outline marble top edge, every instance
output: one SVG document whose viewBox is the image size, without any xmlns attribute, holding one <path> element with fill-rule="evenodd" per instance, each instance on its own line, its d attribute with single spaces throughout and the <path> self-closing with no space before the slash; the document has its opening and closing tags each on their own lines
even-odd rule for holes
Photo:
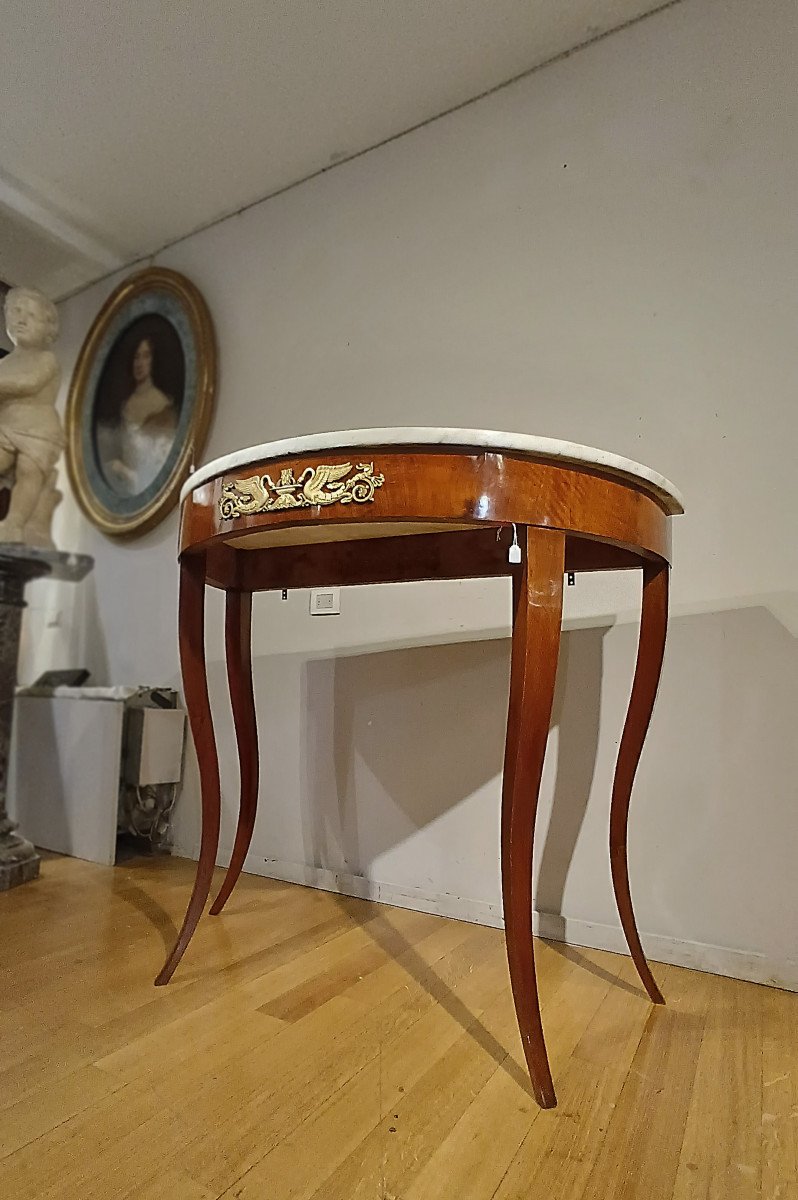
<svg viewBox="0 0 798 1200">
<path fill-rule="evenodd" d="M 278 440 L 248 447 L 215 459 L 194 471 L 185 482 L 181 491 L 181 503 L 191 491 L 219 475 L 252 463 L 291 455 L 336 449 L 401 445 L 443 445 L 483 451 L 512 452 L 600 468 L 647 487 L 663 503 L 670 516 L 684 512 L 682 495 L 666 477 L 643 465 L 608 451 L 553 438 L 509 432 L 472 429 L 421 427 L 387 427 L 324 432 Z"/>
</svg>

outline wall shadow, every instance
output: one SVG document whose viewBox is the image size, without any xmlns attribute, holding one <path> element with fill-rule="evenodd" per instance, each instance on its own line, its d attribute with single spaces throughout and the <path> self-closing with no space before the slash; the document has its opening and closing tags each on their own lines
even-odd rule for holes
<svg viewBox="0 0 798 1200">
<path fill-rule="evenodd" d="M 367 878 L 373 861 L 502 774 L 508 691 L 510 643 L 505 639 L 430 646 L 306 662 L 303 668 L 304 745 L 301 814 L 305 862 Z M 556 783 L 536 879 L 537 907 L 559 914 L 574 850 L 580 834 L 593 782 L 599 734 L 605 627 L 568 632 L 563 638 L 552 721 L 559 731 L 556 746 Z M 526 1089 L 529 1080 L 477 1018 L 407 943 L 402 953 L 408 970 L 462 1026 Z M 382 793 L 381 822 L 362 820 L 357 797 L 365 789 Z M 603 978 L 615 978 L 571 948 L 563 948 L 568 960 Z"/>
<path fill-rule="evenodd" d="M 498 640 L 423 647 L 310 662 L 304 664 L 304 775 L 301 797 L 303 837 L 307 863 L 365 874 L 374 859 L 476 792 L 502 773 L 509 669 L 509 640 Z M 604 667 L 604 641 L 609 625 L 568 632 L 563 638 L 551 724 L 559 734 L 549 747 L 555 779 L 551 812 L 543 834 L 536 880 L 536 907 L 551 913 L 561 912 L 568 874 L 592 789 L 600 731 L 601 684 Z M 381 824 L 360 828 L 358 805 L 358 779 L 378 788 L 394 811 Z M 329 711 L 330 721 L 319 721 L 313 714 Z"/>
<path fill-rule="evenodd" d="M 300 789 L 305 860 L 317 866 L 334 864 L 338 869 L 362 874 L 378 856 L 439 817 L 502 772 L 509 664 L 509 641 L 497 640 L 432 646 L 307 662 L 304 666 L 304 778 Z M 383 823 L 362 828 L 358 820 L 358 780 L 366 779 L 386 797 L 388 812 Z M 329 720 L 318 720 L 318 713 L 330 713 Z"/>
<path fill-rule="evenodd" d="M 547 913 L 560 914 L 573 855 L 582 828 L 594 778 L 600 733 L 601 684 L 604 667 L 604 640 L 609 628 L 605 626 L 572 631 L 563 634 L 551 724 L 558 732 L 554 769 L 555 781 L 550 814 L 537 865 L 535 907 Z M 553 749 L 550 741 L 548 753 Z"/>
</svg>

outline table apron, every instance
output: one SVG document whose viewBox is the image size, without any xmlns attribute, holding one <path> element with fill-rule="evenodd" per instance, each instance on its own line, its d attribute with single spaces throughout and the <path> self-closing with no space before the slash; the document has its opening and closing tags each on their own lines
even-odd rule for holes
<svg viewBox="0 0 798 1200">
<path fill-rule="evenodd" d="M 579 560 L 598 562 L 598 551 L 571 552 L 576 565 L 568 569 L 616 569 L 650 559 L 670 560 L 670 519 L 659 500 L 634 484 L 587 467 L 531 460 L 506 454 L 376 450 L 347 454 L 346 450 L 329 457 L 359 465 L 366 461 L 383 480 L 366 502 L 335 502 L 257 512 L 241 512 L 225 520 L 219 507 L 227 486 L 243 481 L 296 479 L 319 466 L 319 455 L 250 464 L 200 485 L 183 502 L 181 518 L 180 553 L 206 551 L 266 531 L 314 526 L 330 528 L 330 542 L 304 546 L 241 550 L 236 557 L 278 555 L 289 549 L 318 552 L 320 545 L 335 543 L 338 551 L 352 544 L 337 537 L 333 526 L 369 523 L 384 526 L 392 523 L 458 527 L 457 538 L 445 537 L 450 542 L 473 536 L 461 527 L 474 525 L 473 534 L 514 524 L 560 529 L 576 538 L 604 543 L 628 555 L 608 554 L 610 566 L 580 566 Z M 366 544 L 412 542 L 418 547 L 441 533 L 419 536 L 367 539 Z M 507 573 L 498 569 L 498 555 L 494 566 L 484 563 L 473 572 L 478 575 Z M 469 558 L 465 541 L 461 552 L 452 551 L 452 557 Z"/>
</svg>

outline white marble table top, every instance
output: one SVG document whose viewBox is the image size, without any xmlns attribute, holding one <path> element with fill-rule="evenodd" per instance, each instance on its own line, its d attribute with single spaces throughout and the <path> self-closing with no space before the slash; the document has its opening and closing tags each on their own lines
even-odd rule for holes
<svg viewBox="0 0 798 1200">
<path fill-rule="evenodd" d="M 641 486 L 660 501 L 671 516 L 684 512 L 682 497 L 673 484 L 660 474 L 645 466 L 607 451 L 556 439 L 517 433 L 470 429 L 423 427 L 389 427 L 317 433 L 285 439 L 248 447 L 218 458 L 197 469 L 187 480 L 181 491 L 181 502 L 197 487 L 220 475 L 257 462 L 309 453 L 408 445 L 451 446 L 481 452 L 509 452 L 551 461 L 588 465 Z"/>
</svg>

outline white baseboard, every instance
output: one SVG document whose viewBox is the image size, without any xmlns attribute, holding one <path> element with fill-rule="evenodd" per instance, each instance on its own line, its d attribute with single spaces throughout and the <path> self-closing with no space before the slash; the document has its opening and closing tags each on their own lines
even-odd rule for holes
<svg viewBox="0 0 798 1200">
<path fill-rule="evenodd" d="M 487 926 L 503 928 L 502 906 L 457 895 L 442 893 L 432 893 L 425 890 L 380 882 L 360 876 L 274 859 L 266 859 L 247 856 L 243 870 L 259 875 L 403 908 L 411 909 Z"/>
<path fill-rule="evenodd" d="M 243 869 L 250 873 L 333 892 L 497 928 L 503 928 L 502 906 L 451 894 L 438 893 L 371 880 L 364 877 L 286 861 L 248 856 Z M 798 992 L 798 960 L 775 961 L 760 953 L 723 947 L 661 935 L 640 933 L 647 956 L 650 960 Z M 629 954 L 621 927 L 602 924 L 536 911 L 534 915 L 534 932 L 540 937 L 577 946 Z"/>
<path fill-rule="evenodd" d="M 775 961 L 760 953 L 641 932 L 641 939 L 647 958 L 654 961 L 772 986 L 798 992 L 798 960 Z M 612 926 L 535 911 L 535 933 L 540 937 L 578 946 L 629 954 L 621 926 Z"/>
</svg>

